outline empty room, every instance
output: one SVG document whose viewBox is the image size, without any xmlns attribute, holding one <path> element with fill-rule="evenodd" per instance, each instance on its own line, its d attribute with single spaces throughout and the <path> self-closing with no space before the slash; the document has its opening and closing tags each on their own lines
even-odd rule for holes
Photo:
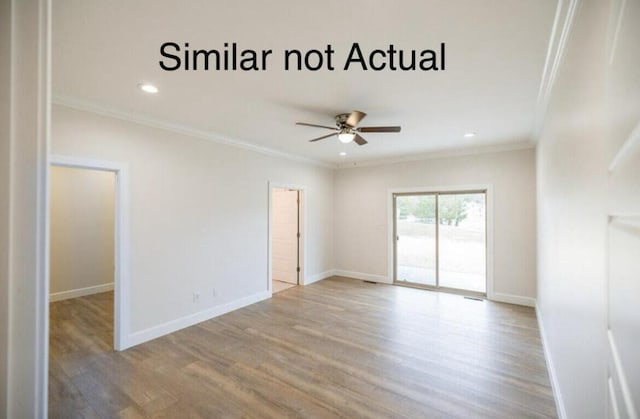
<svg viewBox="0 0 640 419">
<path fill-rule="evenodd" d="M 640 418 L 640 29 L 639 0 L 502 0 L 488 1 L 316 2 L 0 0 L 0 354 L 0 418 L 566 418 L 571 419 Z"/>
</svg>

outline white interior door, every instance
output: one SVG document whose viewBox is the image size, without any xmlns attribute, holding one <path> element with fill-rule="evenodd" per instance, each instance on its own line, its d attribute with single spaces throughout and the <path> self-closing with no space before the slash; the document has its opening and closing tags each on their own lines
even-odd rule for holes
<svg viewBox="0 0 640 419">
<path fill-rule="evenodd" d="M 299 251 L 298 246 L 299 218 L 298 203 L 299 191 L 279 188 L 274 188 L 272 195 L 272 206 L 273 210 L 272 229 L 272 279 L 293 284 L 298 284 L 298 259 Z"/>
</svg>

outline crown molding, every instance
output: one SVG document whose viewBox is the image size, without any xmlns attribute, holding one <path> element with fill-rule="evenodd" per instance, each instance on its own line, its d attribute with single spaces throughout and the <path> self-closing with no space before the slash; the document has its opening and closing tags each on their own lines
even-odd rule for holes
<svg viewBox="0 0 640 419">
<path fill-rule="evenodd" d="M 564 56 L 568 41 L 575 21 L 576 13 L 580 5 L 582 0 L 558 0 L 556 10 L 545 61 L 534 114 L 534 123 L 532 129 L 532 140 L 537 143 L 541 134 L 551 95 L 555 82 L 557 78 L 558 70 Z M 564 19 L 560 18 L 564 15 Z"/>
<path fill-rule="evenodd" d="M 341 163 L 337 165 L 337 170 L 351 169 L 365 167 L 388 165 L 410 162 L 416 162 L 437 159 L 495 153 L 530 149 L 534 149 L 536 144 L 527 140 L 526 142 L 510 143 L 505 143 L 483 146 L 459 148 L 408 155 L 364 161 L 358 161 Z"/>
<path fill-rule="evenodd" d="M 609 65 L 612 65 L 616 53 L 619 36 L 627 4 L 627 0 L 620 0 L 618 3 L 618 9 L 616 14 L 615 23 L 616 21 L 612 39 L 609 46 Z"/>
<path fill-rule="evenodd" d="M 251 151 L 272 157 L 280 158 L 307 164 L 324 168 L 335 169 L 335 165 L 322 161 L 308 158 L 251 143 L 246 141 L 232 138 L 213 132 L 197 129 L 176 122 L 163 120 L 140 113 L 130 112 L 110 107 L 64 95 L 54 95 L 52 101 L 53 104 L 73 109 L 92 113 L 146 126 L 176 133 L 200 139 L 208 140 L 221 144 Z"/>
<path fill-rule="evenodd" d="M 616 171 L 626 157 L 630 155 L 640 144 L 640 122 L 639 120 L 635 127 L 617 152 L 609 165 L 608 169 L 610 173 Z"/>
<path fill-rule="evenodd" d="M 217 133 L 196 129 L 183 124 L 163 120 L 143 114 L 129 112 L 64 95 L 53 95 L 53 104 L 73 109 L 96 114 L 188 136 L 211 141 L 221 144 L 244 149 L 272 157 L 280 158 L 330 169 L 345 169 L 349 168 L 393 164 L 403 162 L 417 161 L 458 156 L 509 151 L 534 148 L 535 144 L 527 142 L 494 145 L 478 147 L 453 149 L 401 156 L 397 157 L 355 162 L 333 164 L 288 153 L 266 147 L 253 144 L 246 141 L 230 138 Z"/>
</svg>

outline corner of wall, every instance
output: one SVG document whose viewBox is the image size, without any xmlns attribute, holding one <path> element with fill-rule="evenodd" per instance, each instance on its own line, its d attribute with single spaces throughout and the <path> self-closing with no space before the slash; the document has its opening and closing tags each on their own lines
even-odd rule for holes
<svg viewBox="0 0 640 419">
<path fill-rule="evenodd" d="M 270 291 L 263 291 L 221 305 L 210 308 L 155 326 L 136 332 L 132 333 L 128 335 L 125 342 L 122 341 L 121 350 L 126 349 L 188 327 L 227 313 L 267 299 L 271 297 Z"/>
<path fill-rule="evenodd" d="M 0 417 L 9 416 L 6 410 L 7 404 L 8 376 L 8 355 L 9 343 L 8 339 L 9 323 L 9 255 L 9 204 L 10 192 L 9 185 L 10 179 L 9 174 L 11 149 L 10 144 L 10 122 L 11 116 L 10 101 L 4 99 L 10 97 L 11 83 L 11 1 L 0 1 L 0 97 L 4 98 L 0 103 Z"/>
<path fill-rule="evenodd" d="M 488 299 L 492 301 L 512 304 L 530 307 L 536 307 L 536 302 L 535 298 L 516 295 L 503 293 L 494 293 L 488 294 Z"/>
<path fill-rule="evenodd" d="M 358 272 L 337 269 L 333 271 L 335 276 L 339 276 L 344 277 L 361 280 L 374 282 L 387 284 L 391 284 L 393 283 L 392 279 L 386 276 L 382 275 L 373 274 Z"/>
<path fill-rule="evenodd" d="M 336 275 L 334 270 L 328 270 L 323 272 L 316 274 L 311 275 L 307 277 L 303 285 L 305 286 L 328 278 Z"/>
</svg>

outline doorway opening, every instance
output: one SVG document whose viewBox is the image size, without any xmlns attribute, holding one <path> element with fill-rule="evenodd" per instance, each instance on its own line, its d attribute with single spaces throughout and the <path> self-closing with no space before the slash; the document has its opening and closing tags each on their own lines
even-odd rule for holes
<svg viewBox="0 0 640 419">
<path fill-rule="evenodd" d="M 303 283 L 302 278 L 303 273 L 302 264 L 303 254 L 302 225 L 302 198 L 303 192 L 300 188 L 279 187 L 271 187 L 270 251 L 270 288 L 272 293 L 278 293 Z"/>
<path fill-rule="evenodd" d="M 114 346 L 114 306 L 116 209 L 116 173 L 111 171 L 62 166 L 53 164 L 49 168 L 49 347 L 49 406 L 51 412 L 56 410 L 56 396 L 69 387 L 73 375 L 68 369 L 70 359 L 82 359 L 89 355 L 111 352 Z"/>
<path fill-rule="evenodd" d="M 394 268 L 394 284 L 434 289 L 440 289 L 474 295 L 487 296 L 487 190 L 469 190 L 464 191 L 412 192 L 393 194 Z"/>
<path fill-rule="evenodd" d="M 108 350 L 123 350 L 130 346 L 128 337 L 129 327 L 129 178 L 127 165 L 122 163 L 59 155 L 49 155 L 50 182 L 47 186 L 48 208 L 46 224 L 49 228 L 46 245 L 48 257 L 47 289 L 49 296 L 50 320 L 48 330 L 49 338 L 47 345 L 55 339 L 55 311 L 52 304 L 62 306 L 90 299 L 101 300 L 102 314 L 110 320 L 101 322 L 110 329 L 107 337 L 102 330 L 101 337 Z M 89 318 L 74 310 L 75 318 L 84 321 Z M 90 342 L 93 337 L 90 332 L 85 338 Z M 91 351 L 98 347 L 93 345 Z"/>
</svg>

